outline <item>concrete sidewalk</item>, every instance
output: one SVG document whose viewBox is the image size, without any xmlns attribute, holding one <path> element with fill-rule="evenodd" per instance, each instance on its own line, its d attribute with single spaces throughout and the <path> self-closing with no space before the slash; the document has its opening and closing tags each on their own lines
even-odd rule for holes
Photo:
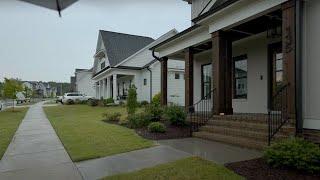
<svg viewBox="0 0 320 180">
<path fill-rule="evenodd" d="M 77 163 L 76 164 L 80 171 L 84 179 L 89 180 L 93 180 L 102 178 L 108 176 L 140 170 L 145 168 L 152 167 L 158 165 L 189 157 L 191 156 L 191 154 L 181 151 L 175 149 L 167 146 L 160 145 L 155 147 L 139 150 L 121 154 L 106 157 Z"/>
<path fill-rule="evenodd" d="M 157 142 L 162 145 L 166 145 L 181 151 L 192 154 L 194 156 L 198 156 L 204 159 L 209 160 L 222 165 L 228 163 L 243 161 L 258 158 L 262 156 L 262 152 L 250 149 L 243 148 L 223 143 L 196 138 L 186 138 L 182 139 L 162 140 Z"/>
<path fill-rule="evenodd" d="M 36 179 L 57 180 L 75 180 L 82 179 L 81 175 L 67 153 L 47 118 L 42 108 L 43 102 L 31 106 L 24 119 L 20 125 L 12 141 L 0 162 L 0 180 L 12 179 L 14 180 L 27 179 L 38 180 Z"/>
</svg>

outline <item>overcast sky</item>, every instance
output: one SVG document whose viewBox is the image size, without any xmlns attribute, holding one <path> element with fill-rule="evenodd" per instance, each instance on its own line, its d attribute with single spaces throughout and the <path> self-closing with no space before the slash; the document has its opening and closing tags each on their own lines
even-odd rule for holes
<svg viewBox="0 0 320 180">
<path fill-rule="evenodd" d="M 81 0 L 62 12 L 62 18 L 59 18 L 57 12 L 15 0 L 0 0 L 0 82 L 4 77 L 15 78 L 19 78 L 25 80 L 68 82 L 71 75 L 73 75 L 75 68 L 91 68 L 97 41 L 98 33 L 99 29 L 146 36 L 156 38 L 174 28 L 181 31 L 190 26 L 190 6 L 182 0 Z"/>
</svg>

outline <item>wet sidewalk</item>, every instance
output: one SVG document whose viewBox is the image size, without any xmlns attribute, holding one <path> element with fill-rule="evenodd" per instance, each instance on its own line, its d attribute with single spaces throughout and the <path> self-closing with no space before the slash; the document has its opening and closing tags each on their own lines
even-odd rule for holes
<svg viewBox="0 0 320 180">
<path fill-rule="evenodd" d="M 82 179 L 81 175 L 64 148 L 46 116 L 42 108 L 43 102 L 31 106 L 24 119 L 20 125 L 12 141 L 0 162 L 0 180 L 14 179 L 13 180 L 24 179 L 41 180 L 39 179 L 54 180 L 62 180 L 66 179 L 71 180 L 78 180 Z"/>
</svg>

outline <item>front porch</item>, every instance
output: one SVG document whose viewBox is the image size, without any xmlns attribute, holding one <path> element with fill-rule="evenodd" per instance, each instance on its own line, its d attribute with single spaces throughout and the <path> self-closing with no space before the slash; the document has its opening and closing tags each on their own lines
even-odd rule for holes
<svg viewBox="0 0 320 180">
<path fill-rule="evenodd" d="M 296 23 L 295 18 L 295 1 L 287 1 L 228 25 L 213 32 L 214 22 L 194 26 L 175 39 L 153 48 L 163 57 L 162 66 L 165 70 L 167 58 L 179 58 L 185 60 L 185 106 L 192 123 L 197 124 L 193 131 L 199 131 L 193 134 L 197 136 L 201 134 L 209 139 L 206 133 L 219 132 L 223 134 L 221 141 L 235 137 L 241 137 L 241 134 L 249 134 L 252 138 L 261 130 L 266 131 L 260 135 L 264 143 L 269 142 L 287 125 L 291 128 L 295 125 L 296 114 L 295 101 L 295 40 L 296 36 L 295 29 Z M 162 104 L 166 105 L 166 96 L 167 92 L 166 81 L 166 71 L 162 70 Z M 241 123 L 246 124 L 235 129 L 229 129 L 230 123 L 234 124 Z M 221 119 L 227 120 L 222 129 L 215 122 L 221 123 Z M 247 125 L 254 125 L 253 129 L 246 129 Z M 245 121 L 238 122 L 237 117 Z M 264 125 L 264 129 L 259 129 L 260 125 Z M 248 140 L 246 135 L 243 142 Z M 216 133 L 215 137 L 219 137 Z"/>
<path fill-rule="evenodd" d="M 124 101 L 127 99 L 128 93 L 129 88 L 133 85 L 134 85 L 135 79 L 135 75 L 131 74 L 112 74 L 108 76 L 105 76 L 96 82 L 96 98 L 99 99 L 108 99 L 112 98 L 113 99 L 115 103 L 119 103 L 120 101 Z"/>
</svg>

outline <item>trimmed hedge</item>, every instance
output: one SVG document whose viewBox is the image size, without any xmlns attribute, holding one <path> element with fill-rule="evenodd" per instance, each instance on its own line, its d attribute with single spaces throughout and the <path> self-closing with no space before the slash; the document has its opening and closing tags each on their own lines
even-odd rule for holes
<svg viewBox="0 0 320 180">
<path fill-rule="evenodd" d="M 267 148 L 264 153 L 264 157 L 269 165 L 276 167 L 283 167 L 306 171 L 310 173 L 319 172 L 320 170 L 320 147 L 317 145 L 300 138 L 290 138 L 285 140 L 278 142 Z"/>
<path fill-rule="evenodd" d="M 148 130 L 149 132 L 158 133 L 165 133 L 166 131 L 166 127 L 163 123 L 157 122 L 153 122 L 148 125 Z"/>
<path fill-rule="evenodd" d="M 185 111 L 182 107 L 176 105 L 172 105 L 165 108 L 163 117 L 167 120 L 172 124 L 178 126 L 182 126 L 186 125 L 186 119 L 187 115 Z"/>
<path fill-rule="evenodd" d="M 105 119 L 104 121 L 109 122 L 118 122 L 120 121 L 121 113 L 117 112 L 113 113 L 104 113 L 103 116 Z"/>
</svg>

